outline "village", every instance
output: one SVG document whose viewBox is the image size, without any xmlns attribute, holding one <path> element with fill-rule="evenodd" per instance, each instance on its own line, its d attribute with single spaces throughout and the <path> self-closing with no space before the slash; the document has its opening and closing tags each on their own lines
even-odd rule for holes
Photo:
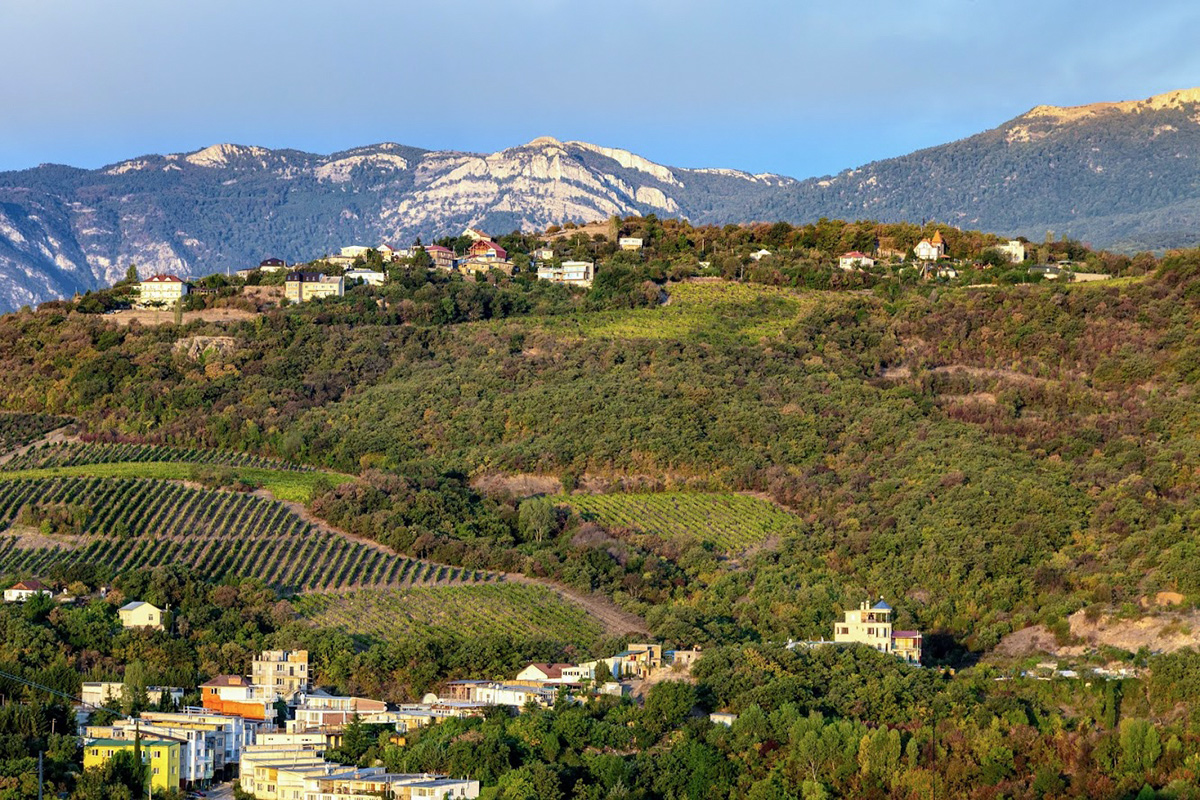
<svg viewBox="0 0 1200 800">
<path fill-rule="evenodd" d="M 138 752 L 149 768 L 151 790 L 181 789 L 195 797 L 214 786 L 233 781 L 240 790 L 263 800 L 368 800 L 382 796 L 406 800 L 480 797 L 480 781 L 464 775 L 393 773 L 379 766 L 352 767 L 327 759 L 356 728 L 385 732 L 390 743 L 403 746 L 411 732 L 455 718 L 480 717 L 499 711 L 512 715 L 610 696 L 638 701 L 648 686 L 664 681 L 687 681 L 703 651 L 666 649 L 657 642 L 631 642 L 619 653 L 578 663 L 530 663 L 510 677 L 450 680 L 415 703 L 394 704 L 368 697 L 336 695 L 317 685 L 307 650 L 270 650 L 257 653 L 243 674 L 217 674 L 195 687 L 137 686 L 154 709 L 127 715 L 113 709 L 128 701 L 131 688 L 122 681 L 84 681 L 75 708 L 86 768 L 102 766 L 118 752 Z M 786 647 L 864 646 L 919 667 L 923 640 L 921 632 L 893 630 L 891 607 L 881 599 L 844 612 L 844 620 L 834 623 L 832 640 L 789 642 Z M 123 629 L 163 632 L 171 627 L 170 610 L 133 599 L 117 609 Z M 4 590 L 5 603 L 23 603 L 40 596 L 63 602 L 74 602 L 36 580 L 24 580 Z M 739 715 L 723 709 L 706 715 L 713 725 L 731 726 Z M 200 706 L 183 706 L 186 695 L 199 691 Z M 101 723 L 93 721 L 98 713 L 112 718 Z"/>
<path fill-rule="evenodd" d="M 565 258 L 552 246 L 539 246 L 515 258 L 489 234 L 475 228 L 466 228 L 457 239 L 469 243 L 460 253 L 442 244 L 399 246 L 383 243 L 376 246 L 352 245 L 305 263 L 292 263 L 272 256 L 262 260 L 257 266 L 238 269 L 230 274 L 247 282 L 246 293 L 257 292 L 264 277 L 272 282 L 283 276 L 281 300 L 294 304 L 330 297 L 342 297 L 353 285 L 382 286 L 388 282 L 387 266 L 394 264 L 419 264 L 472 281 L 484 279 L 492 271 L 510 277 L 524 272 L 538 280 L 588 290 L 593 284 L 597 271 L 597 261 Z M 947 254 L 947 242 L 939 230 L 905 251 L 879 240 L 871 254 L 853 249 L 836 257 L 837 268 L 844 273 L 860 273 L 881 268 L 910 267 L 923 281 L 958 279 L 966 267 L 989 269 L 995 264 L 954 259 Z M 1087 271 L 1067 260 L 1031 264 L 1036 248 L 1024 240 L 1013 239 L 989 247 L 995 261 L 1010 265 L 1025 265 L 1026 274 L 1035 280 L 1084 281 L 1106 280 L 1110 275 Z M 181 304 L 190 293 L 214 293 L 213 288 L 199 287 L 175 274 L 159 272 L 138 282 L 135 308 L 171 309 Z M 643 237 L 616 236 L 615 246 L 617 253 L 642 254 L 647 246 Z M 778 255 L 765 247 L 746 254 L 753 263 Z M 700 261 L 699 268 L 710 268 L 711 262 Z"/>
</svg>

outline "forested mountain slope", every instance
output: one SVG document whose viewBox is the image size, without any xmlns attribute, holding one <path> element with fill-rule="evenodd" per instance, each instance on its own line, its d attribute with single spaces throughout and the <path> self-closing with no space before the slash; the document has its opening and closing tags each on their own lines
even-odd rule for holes
<svg viewBox="0 0 1200 800">
<path fill-rule="evenodd" d="M 91 171 L 53 164 L 0 175 L 0 308 L 8 309 L 111 284 L 135 261 L 145 273 L 168 271 L 194 276 L 251 266 L 270 256 L 305 262 L 350 244 L 407 246 L 416 239 L 457 234 L 470 224 L 494 234 L 545 229 L 546 225 L 650 213 L 717 225 L 780 220 L 802 223 L 827 217 L 920 223 L 929 219 L 1042 241 L 1047 231 L 1128 252 L 1196 244 L 1200 217 L 1200 94 L 1190 89 L 1141 101 L 1070 108 L 1039 107 L 996 128 L 962 140 L 820 178 L 799 181 L 770 174 L 752 175 L 734 170 L 670 168 L 621 149 L 543 138 L 492 154 L 428 151 L 387 142 L 327 155 L 226 144 L 214 145 L 191 153 L 143 156 Z"/>
</svg>

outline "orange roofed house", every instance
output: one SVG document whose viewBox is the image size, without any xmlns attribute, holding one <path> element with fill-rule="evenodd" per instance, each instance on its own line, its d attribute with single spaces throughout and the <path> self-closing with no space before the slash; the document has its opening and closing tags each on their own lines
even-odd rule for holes
<svg viewBox="0 0 1200 800">
<path fill-rule="evenodd" d="M 201 685 L 202 701 L 204 709 L 218 713 L 239 716 L 246 719 L 261 720 L 274 719 L 275 712 L 273 706 L 276 693 L 267 687 L 255 686 L 246 678 L 235 675 L 220 675 Z"/>
<path fill-rule="evenodd" d="M 914 248 L 914 254 L 918 260 L 927 261 L 935 261 L 945 256 L 945 241 L 940 231 L 936 231 L 931 239 L 922 239 Z"/>
</svg>

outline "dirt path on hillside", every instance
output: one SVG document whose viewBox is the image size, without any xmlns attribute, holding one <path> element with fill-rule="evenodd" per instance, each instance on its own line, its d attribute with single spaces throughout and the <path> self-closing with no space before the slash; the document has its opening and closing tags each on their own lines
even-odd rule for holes
<svg viewBox="0 0 1200 800">
<path fill-rule="evenodd" d="M 10 451 L 0 456 L 0 467 L 16 458 L 24 455 L 33 449 L 49 444 L 76 443 L 80 441 L 78 435 L 67 432 L 73 427 L 74 423 L 69 423 L 48 433 L 40 439 Z"/>
<path fill-rule="evenodd" d="M 561 598 L 582 607 L 602 624 L 607 634 L 620 635 L 631 633 L 648 634 L 649 630 L 645 620 L 621 609 L 608 599 L 598 595 L 580 592 L 548 580 L 531 577 L 516 573 L 501 573 L 505 581 L 541 586 L 549 589 Z"/>
<path fill-rule="evenodd" d="M 1049 384 L 1050 380 L 1008 369 L 976 367 L 958 364 L 930 367 L 925 371 L 931 374 L 966 375 L 973 378 L 990 379 L 999 379 L 1034 384 Z M 901 365 L 883 368 L 877 377 L 887 380 L 904 380 L 912 377 L 912 369 L 908 366 Z"/>
<path fill-rule="evenodd" d="M 511 573 L 488 570 L 474 570 L 489 575 L 497 576 L 501 580 L 548 588 L 561 598 L 581 607 L 600 622 L 607 634 L 620 635 L 629 633 L 648 634 L 648 627 L 644 619 L 621 609 L 608 599 L 598 595 L 580 592 L 548 580 L 530 577 L 519 573 Z M 261 497 L 279 502 L 295 515 L 320 530 L 349 540 L 394 557 L 407 557 L 371 539 L 346 532 L 332 526 L 314 515 L 300 503 L 278 499 L 267 490 L 261 489 L 254 493 Z M 458 580 L 418 585 L 450 585 Z M 342 591 L 360 587 L 347 586 Z M 437 562 L 428 563 L 443 566 Z"/>
</svg>

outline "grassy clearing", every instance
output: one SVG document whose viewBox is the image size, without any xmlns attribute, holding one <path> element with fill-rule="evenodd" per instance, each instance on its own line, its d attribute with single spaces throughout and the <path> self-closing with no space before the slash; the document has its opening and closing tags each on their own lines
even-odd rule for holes
<svg viewBox="0 0 1200 800">
<path fill-rule="evenodd" d="M 301 615 L 316 625 L 339 628 L 349 633 L 384 640 L 391 640 L 420 633 L 437 632 L 469 637 L 504 636 L 516 639 L 542 639 L 587 646 L 602 633 L 601 625 L 582 608 L 563 599 L 547 588 L 513 583 L 483 583 L 470 585 L 419 587 L 395 590 L 362 590 L 342 595 L 302 595 L 292 601 Z"/>
<path fill-rule="evenodd" d="M 795 532 L 797 519 L 766 501 L 744 495 L 728 493 L 654 493 L 637 494 L 576 495 L 548 498 L 547 502 L 568 505 L 587 518 L 594 520 L 607 529 L 652 535 L 668 540 L 690 539 L 711 543 L 724 552 L 733 553 L 762 543 L 769 538 Z"/>
<path fill-rule="evenodd" d="M 669 288 L 670 302 L 659 307 L 597 312 L 538 320 L 537 326 L 568 337 L 612 339 L 645 339 L 715 341 L 737 340 L 751 342 L 778 336 L 816 302 L 807 295 L 791 290 L 764 286 L 723 282 L 675 284 Z"/>
</svg>

